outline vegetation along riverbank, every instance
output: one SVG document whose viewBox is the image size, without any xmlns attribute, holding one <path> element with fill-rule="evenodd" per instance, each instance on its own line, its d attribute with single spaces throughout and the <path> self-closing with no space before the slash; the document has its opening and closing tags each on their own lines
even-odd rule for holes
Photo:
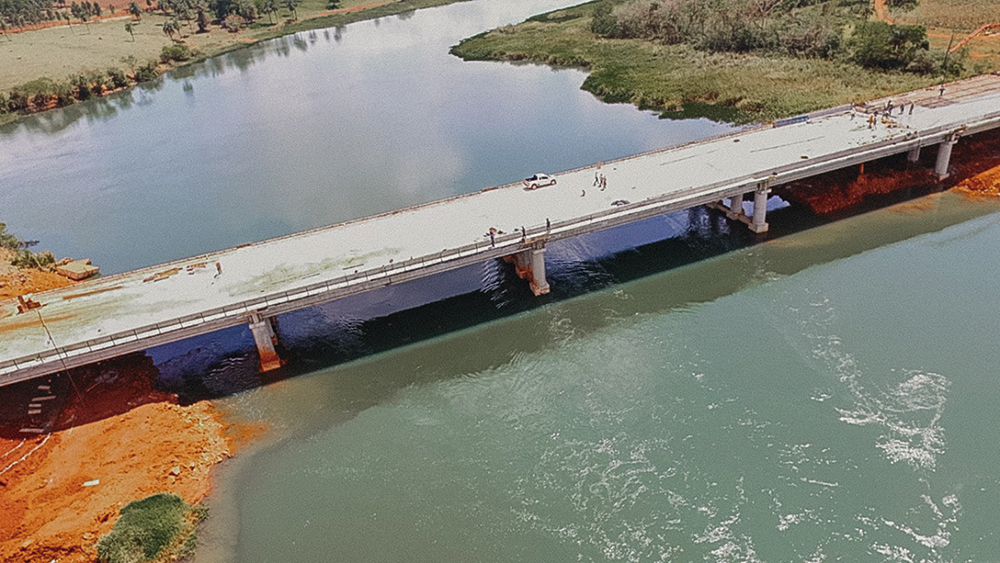
<svg viewBox="0 0 1000 563">
<path fill-rule="evenodd" d="M 141 0 L 103 0 L 109 4 L 44 0 L 0 0 L 0 126 L 27 115 L 106 95 L 152 79 L 176 66 L 193 63 L 257 42 L 297 32 L 347 25 L 358 21 L 411 14 L 415 10 L 449 4 L 460 0 Z"/>
<path fill-rule="evenodd" d="M 466 60 L 528 61 L 550 65 L 584 67 L 590 71 L 582 87 L 608 102 L 626 102 L 676 118 L 703 116 L 735 123 L 772 120 L 823 108 L 882 97 L 964 77 L 1000 70 L 1000 37 L 980 36 L 950 55 L 947 49 L 980 25 L 1000 19 L 995 2 L 976 0 L 886 0 L 876 1 L 881 8 L 876 15 L 871 0 L 600 0 L 536 16 L 518 25 L 499 28 L 462 41 L 451 52 Z"/>
</svg>

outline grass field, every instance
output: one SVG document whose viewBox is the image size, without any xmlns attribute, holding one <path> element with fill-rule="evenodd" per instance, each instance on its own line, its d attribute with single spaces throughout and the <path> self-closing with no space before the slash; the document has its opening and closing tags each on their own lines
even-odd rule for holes
<svg viewBox="0 0 1000 563">
<path fill-rule="evenodd" d="M 732 122 L 766 121 L 851 102 L 867 100 L 927 86 L 942 81 L 940 77 L 898 72 L 873 72 L 845 62 L 784 56 L 704 52 L 685 45 L 665 45 L 643 40 L 598 38 L 589 30 L 595 2 L 533 18 L 519 25 L 500 28 L 464 41 L 452 51 L 467 60 L 518 60 L 557 65 L 587 67 L 591 72 L 582 87 L 608 102 L 630 102 L 640 107 L 658 110 L 666 117 L 685 117 L 701 115 Z"/>
<path fill-rule="evenodd" d="M 893 18 L 900 23 L 919 24 L 932 28 L 944 28 L 959 31 L 969 32 L 986 23 L 1000 23 L 1000 0 L 920 0 L 916 8 L 909 11 L 892 11 Z"/>
</svg>

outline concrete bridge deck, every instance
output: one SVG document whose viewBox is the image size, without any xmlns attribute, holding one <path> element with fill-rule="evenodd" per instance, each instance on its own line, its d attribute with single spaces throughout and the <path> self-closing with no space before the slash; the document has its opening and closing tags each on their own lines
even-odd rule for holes
<svg viewBox="0 0 1000 563">
<path fill-rule="evenodd" d="M 30 296 L 42 306 L 19 314 L 17 301 L 0 302 L 0 386 L 249 322 L 266 368 L 276 366 L 269 317 L 351 295 L 500 257 L 512 257 L 537 294 L 548 292 L 544 271 L 544 246 L 546 242 L 577 236 L 668 212 L 729 199 L 732 218 L 743 220 L 757 232 L 765 231 L 766 198 L 769 187 L 894 154 L 908 152 L 912 159 L 922 147 L 938 146 L 938 174 L 946 177 L 951 146 L 962 136 L 1000 127 L 1000 77 L 986 76 L 949 86 L 944 96 L 936 88 L 898 96 L 890 122 L 869 127 L 868 114 L 845 107 L 815 113 L 806 118 L 785 120 L 786 126 L 760 128 L 557 174 L 558 184 L 530 191 L 513 184 L 118 275 Z M 754 192 L 753 214 L 744 214 L 742 197 Z M 597 172 L 608 179 L 605 191 L 593 184 Z M 916 107 L 898 112 L 902 100 L 912 100 Z M 497 230 L 492 244 L 488 232 L 491 227 Z"/>
</svg>

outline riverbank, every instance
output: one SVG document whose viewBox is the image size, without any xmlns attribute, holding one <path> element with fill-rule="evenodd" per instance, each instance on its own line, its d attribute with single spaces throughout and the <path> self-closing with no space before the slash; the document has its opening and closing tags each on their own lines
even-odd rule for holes
<svg viewBox="0 0 1000 563">
<path fill-rule="evenodd" d="M 21 409 L 36 395 L 53 394 L 53 401 L 38 402 L 45 408 L 64 399 L 65 407 L 33 416 L 31 420 L 5 420 L 0 429 L 0 484 L 5 509 L 0 517 L 0 560 L 30 563 L 95 563 L 97 541 L 112 530 L 123 505 L 159 492 L 176 493 L 190 504 L 198 504 L 210 493 L 212 467 L 231 456 L 234 448 L 258 431 L 229 426 L 208 400 L 181 406 L 175 396 L 154 390 L 157 370 L 148 357 L 140 354 L 110 362 L 97 369 L 92 367 L 73 371 L 73 381 L 53 381 L 44 389 L 34 389 L 38 382 L 3 390 L 6 408 Z M 52 432 L 35 435 L 22 434 L 22 428 L 38 425 L 38 416 L 49 417 Z"/>
<path fill-rule="evenodd" d="M 598 36 L 591 28 L 596 8 L 618 6 L 621 2 L 601 0 L 536 16 L 520 24 L 496 29 L 464 40 L 452 49 L 452 53 L 466 60 L 521 61 L 558 66 L 584 67 L 590 72 L 581 88 L 610 103 L 631 103 L 642 109 L 657 111 L 665 118 L 705 117 L 735 123 L 764 122 L 829 107 L 878 98 L 992 70 L 1000 70 L 1000 57 L 979 60 L 962 74 L 945 78 L 941 75 L 867 69 L 840 58 L 798 57 L 759 50 L 740 53 L 703 50 L 686 43 L 667 44 L 643 39 L 620 39 Z"/>
<path fill-rule="evenodd" d="M 461 0 L 399 0 L 384 2 L 370 2 L 363 0 L 347 0 L 331 11 L 326 0 L 308 0 L 300 3 L 297 9 L 298 21 L 283 5 L 273 24 L 263 17 L 236 33 L 214 24 L 209 24 L 207 33 L 196 33 L 192 25 L 183 25 L 174 39 L 162 32 L 163 24 L 171 20 L 172 14 L 145 12 L 139 22 L 127 17 L 106 19 L 85 25 L 59 26 L 23 32 L 0 44 L 0 56 L 6 61 L 0 70 L 0 101 L 27 99 L 28 107 L 5 112 L 0 108 L 0 125 L 18 120 L 24 116 L 115 92 L 153 78 L 168 71 L 259 42 L 285 35 L 329 27 L 337 27 L 360 21 L 396 16 L 405 17 L 417 10 L 450 4 Z M 185 61 L 164 57 L 164 50 L 182 44 L 190 50 Z M 132 33 L 125 32 L 125 23 L 132 23 Z M 89 93 L 80 95 L 83 86 Z"/>
</svg>

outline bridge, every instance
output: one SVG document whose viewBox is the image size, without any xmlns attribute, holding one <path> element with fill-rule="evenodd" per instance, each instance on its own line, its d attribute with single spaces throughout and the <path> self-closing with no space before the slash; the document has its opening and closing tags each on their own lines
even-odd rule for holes
<svg viewBox="0 0 1000 563">
<path fill-rule="evenodd" d="M 766 205 L 771 187 L 903 152 L 914 163 L 926 147 L 936 150 L 935 173 L 940 180 L 946 178 L 952 148 L 962 137 L 1000 127 L 1000 77 L 991 75 L 892 97 L 893 107 L 886 113 L 888 100 L 830 109 L 723 136 L 555 174 L 556 185 L 529 190 L 516 183 L 126 273 L 0 303 L 0 387 L 230 327 L 248 324 L 260 354 L 262 371 L 280 367 L 273 318 L 284 313 L 494 259 L 508 259 L 537 296 L 549 292 L 544 260 L 546 244 L 700 205 L 720 206 L 730 218 L 761 234 L 767 230 Z M 594 181 L 603 175 L 607 186 Z"/>
</svg>

